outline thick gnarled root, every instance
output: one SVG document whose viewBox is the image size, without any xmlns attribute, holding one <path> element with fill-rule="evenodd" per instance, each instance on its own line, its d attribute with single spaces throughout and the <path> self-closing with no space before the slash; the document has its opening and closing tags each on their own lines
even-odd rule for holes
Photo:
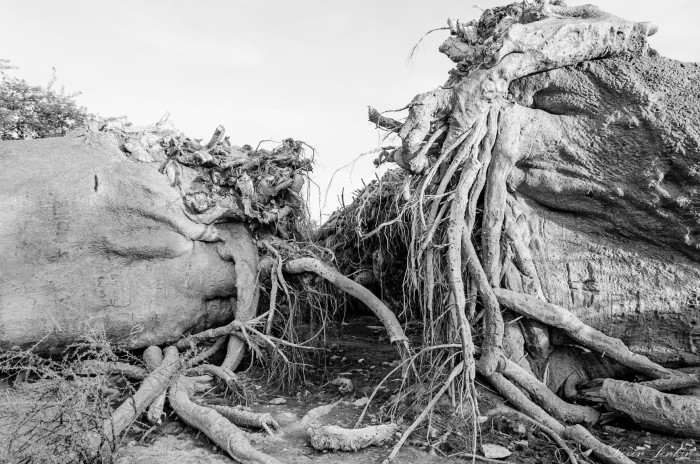
<svg viewBox="0 0 700 464">
<path fill-rule="evenodd" d="M 379 319 L 386 329 L 391 342 L 399 344 L 408 348 L 408 340 L 395 314 L 378 298 L 369 290 L 350 279 L 344 276 L 329 266 L 314 258 L 299 258 L 285 262 L 284 271 L 288 273 L 295 274 L 306 272 L 314 273 L 333 284 L 338 288 L 363 302 Z M 402 352 L 402 356 L 406 356 L 408 352 Z"/>
<path fill-rule="evenodd" d="M 642 427 L 674 435 L 695 438 L 700 438 L 700 399 L 696 396 L 686 396 L 664 393 L 643 385 L 619 380 L 605 379 L 599 393 L 611 409 L 621 412 L 630 417 L 634 422 Z"/>
<path fill-rule="evenodd" d="M 152 424 L 160 425 L 162 422 L 163 410 L 167 394 L 166 390 L 163 391 L 151 404 L 148 408 L 147 415 L 147 420 Z M 163 352 L 158 346 L 151 346 L 144 351 L 143 356 L 143 361 L 150 373 L 154 371 L 163 363 Z"/>
<path fill-rule="evenodd" d="M 149 376 L 145 378 L 140 387 L 132 397 L 125 401 L 114 411 L 109 419 L 105 421 L 104 426 L 105 434 L 108 439 L 112 441 L 116 439 L 125 429 L 131 423 L 168 388 L 171 380 L 182 366 L 182 361 L 179 356 L 177 348 L 171 346 L 164 350 L 162 362 Z"/>
<path fill-rule="evenodd" d="M 681 373 L 676 373 L 653 362 L 644 356 L 632 352 L 621 340 L 608 336 L 584 323 L 576 316 L 564 308 L 538 299 L 532 296 L 503 289 L 494 289 L 496 296 L 501 304 L 520 314 L 561 330 L 574 340 L 589 348 L 593 349 L 618 362 L 650 377 L 662 379 L 671 377 L 675 375 L 686 376 Z"/>
<path fill-rule="evenodd" d="M 605 464 L 635 464 L 629 458 L 619 451 L 599 441 L 580 425 L 564 426 L 531 400 L 520 390 L 499 373 L 495 373 L 487 378 L 497 391 L 519 410 L 563 438 L 573 440 L 591 450 L 594 457 Z"/>
<path fill-rule="evenodd" d="M 550 389 L 531 374 L 515 363 L 510 360 L 504 359 L 501 365 L 501 373 L 529 393 L 534 400 L 550 414 L 559 420 L 570 423 L 577 424 L 595 425 L 598 421 L 601 413 L 590 407 L 571 404 L 564 401 L 554 394 Z"/>
<path fill-rule="evenodd" d="M 196 404 L 190 400 L 186 378 L 180 376 L 169 390 L 168 397 L 170 403 L 180 419 L 186 424 L 202 432 L 237 462 L 248 464 L 282 464 L 278 460 L 253 448 L 244 433 L 237 427 L 214 409 Z"/>
<path fill-rule="evenodd" d="M 268 413 L 258 413 L 237 408 L 217 405 L 208 405 L 206 406 L 213 409 L 236 425 L 241 427 L 256 428 L 264 429 L 270 436 L 275 437 L 275 431 L 280 428 L 278 422 Z"/>
<path fill-rule="evenodd" d="M 241 390 L 236 374 L 224 367 L 211 364 L 202 364 L 191 369 L 192 372 L 205 375 L 209 375 L 218 381 L 224 391 L 236 391 Z"/>
</svg>

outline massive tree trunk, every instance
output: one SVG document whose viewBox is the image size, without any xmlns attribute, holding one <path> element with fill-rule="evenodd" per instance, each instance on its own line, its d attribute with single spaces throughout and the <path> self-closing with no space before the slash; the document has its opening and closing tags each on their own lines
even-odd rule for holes
<svg viewBox="0 0 700 464">
<path fill-rule="evenodd" d="M 219 128 L 206 146 L 177 135 L 144 133 L 139 141 L 118 132 L 4 145 L 0 158 L 0 202 L 8 208 L 0 232 L 0 252 L 6 260 L 0 283 L 0 348 L 38 345 L 38 350 L 54 351 L 93 327 L 130 349 L 169 342 L 182 349 L 213 338 L 218 341 L 195 357 L 178 359 L 184 368 L 203 361 L 229 340 L 226 361 L 206 371 L 230 384 L 246 344 L 261 345 L 293 367 L 280 346 L 301 349 L 293 334 L 296 307 L 283 274 L 314 273 L 365 303 L 378 316 L 401 353 L 405 384 L 428 377 L 437 383 L 414 402 L 425 407 L 399 441 L 390 459 L 448 391 L 468 422 L 474 443 L 478 434 L 477 375 L 567 449 L 562 437 L 578 442 L 602 462 L 628 463 L 630 459 L 595 439 L 578 423 L 593 424 L 602 416 L 592 408 L 569 405 L 550 390 L 569 400 L 586 379 L 636 374 L 651 379 L 641 387 L 606 380 L 598 391 L 588 384 L 584 394 L 632 416 L 633 401 L 653 412 L 655 428 L 671 431 L 679 424 L 687 435 L 700 436 L 692 420 L 675 423 L 675 412 L 699 401 L 652 391 L 697 385 L 697 377 L 675 369 L 677 364 L 700 364 L 694 337 L 698 318 L 700 138 L 697 66 L 666 60 L 647 48 L 646 39 L 656 28 L 611 16 L 591 6 L 567 8 L 561 1 L 538 0 L 487 10 L 477 22 L 448 21 L 451 34 L 440 49 L 457 64 L 445 86 L 414 97 L 403 124 L 371 110 L 370 119 L 401 138 L 401 145 L 379 159 L 393 161 L 403 170 L 367 187 L 350 207 L 339 211 L 317 234 L 354 282 L 316 258 L 331 255 L 317 245 L 299 245 L 294 213 L 300 211 L 298 193 L 311 161 L 302 158 L 302 143 L 289 139 L 270 153 L 232 148 Z M 233 429 L 222 415 L 197 405 L 201 421 L 185 419 L 237 455 Z M 186 408 L 192 384 L 178 373 L 171 378 L 170 402 L 177 409 Z M 423 343 L 418 349 L 403 332 L 398 317 L 422 319 Z M 257 316 L 259 272 L 272 275 L 269 308 Z M 357 282 L 377 282 L 381 297 L 404 299 L 394 312 Z M 147 387 L 141 398 L 162 397 L 165 380 Z M 275 338 L 272 329 L 276 318 L 285 318 L 282 340 Z M 276 310 L 278 287 L 288 299 L 284 312 Z M 266 260 L 258 267 L 256 244 Z"/>
<path fill-rule="evenodd" d="M 536 295 L 568 309 L 590 325 L 624 341 L 659 362 L 699 363 L 694 335 L 700 314 L 697 302 L 700 265 L 698 198 L 700 155 L 700 66 L 661 57 L 638 37 L 622 54 L 574 63 L 514 80 L 507 91 L 511 103 L 504 104 L 498 122 L 498 134 L 489 171 L 495 181 L 486 185 L 482 236 L 484 268 L 494 284 Z M 417 107 L 438 106 L 426 115 L 413 110 L 401 133 L 405 144 L 399 155 L 405 160 L 407 151 L 418 152 L 429 126 L 420 130 L 414 119 L 428 118 L 438 122 L 447 109 L 453 112 L 449 124 L 463 126 L 454 114 L 462 115 L 461 102 L 480 98 L 464 84 L 472 76 L 459 69 L 467 62 L 464 49 L 458 55 L 454 47 L 468 48 L 467 40 L 456 33 L 441 48 L 459 64 L 447 87 L 450 98 L 438 98 L 429 92 L 416 97 Z M 422 163 L 413 163 L 414 175 L 426 172 Z M 320 235 L 325 236 L 336 223 L 332 219 Z M 520 260 L 517 247 L 530 256 Z M 358 224 L 371 231 L 371 224 Z M 382 215 L 379 209 L 368 214 Z"/>
<path fill-rule="evenodd" d="M 228 388 L 238 387 L 233 371 L 241 362 L 250 343 L 260 353 L 256 340 L 263 339 L 275 354 L 289 362 L 272 335 L 256 331 L 259 283 L 259 250 L 252 233 L 271 239 L 279 237 L 294 238 L 306 220 L 299 194 L 311 164 L 300 143 L 289 138 L 272 151 L 232 146 L 220 126 L 207 145 L 186 137 L 163 121 L 147 128 L 126 128 L 94 121 L 67 137 L 0 143 L 0 203 L 4 217 L 0 224 L 0 374 L 28 380 L 40 393 L 33 401 L 5 400 L 0 427 L 6 455 L 29 460 L 63 451 L 64 439 L 74 451 L 57 459 L 93 461 L 99 453 L 104 461 L 150 404 L 149 420 L 159 425 L 168 387 L 170 403 L 182 420 L 206 433 L 236 460 L 248 462 L 278 462 L 253 449 L 238 429 L 213 409 L 191 403 L 188 395 L 197 391 L 193 367 L 207 372 L 207 391 L 213 376 Z M 138 391 L 110 414 L 108 394 L 114 373 L 143 380 Z M 130 350 L 148 347 L 143 354 L 147 370 L 133 364 L 134 355 L 124 357 L 129 363 L 119 361 L 114 347 Z M 221 366 L 199 365 L 226 345 L 229 349 Z M 35 430 L 53 431 L 36 438 Z M 52 361 L 36 356 L 53 354 Z M 10 392 L 22 397 L 22 388 Z M 100 421 L 81 420 L 94 415 Z M 167 345 L 163 357 L 159 345 Z"/>
<path fill-rule="evenodd" d="M 696 302 L 700 272 L 697 236 L 699 229 L 697 204 L 699 179 L 697 168 L 700 158 L 700 96 L 696 90 L 700 80 L 699 66 L 662 58 L 651 49 L 638 54 L 597 60 L 524 78 L 510 86 L 516 101 L 528 109 L 513 149 L 526 154 L 511 170 L 507 183 L 518 203 L 512 208 L 514 220 L 504 226 L 520 230 L 533 259 L 545 298 L 574 312 L 585 322 L 611 336 L 619 337 L 634 350 L 660 362 L 700 363 L 695 334 L 700 312 Z M 555 384 L 571 373 L 561 369 L 551 381 Z M 510 285 L 527 287 L 526 275 Z M 576 369 L 577 362 L 568 362 L 569 369 Z"/>
<path fill-rule="evenodd" d="M 258 254 L 243 224 L 209 225 L 195 222 L 186 216 L 180 193 L 158 169 L 163 162 L 140 162 L 129 158 L 120 149 L 116 139 L 108 134 L 90 133 L 82 137 L 70 137 L 25 141 L 7 141 L 0 144 L 0 201 L 3 218 L 0 224 L 0 348 L 28 347 L 40 342 L 36 350 L 57 352 L 91 331 L 104 332 L 110 340 L 129 348 L 174 342 L 183 335 L 228 322 L 236 313 L 236 276 L 233 256 L 225 256 L 228 250 L 242 247 L 251 250 L 248 254 L 237 252 L 241 261 Z"/>
<path fill-rule="evenodd" d="M 408 117 L 402 125 L 371 109 L 369 119 L 401 138 L 401 147 L 383 152 L 377 162 L 394 161 L 405 173 L 391 173 L 362 191 L 353 205 L 335 214 L 318 234 L 334 250 L 345 273 L 373 270 L 375 288 L 390 297 L 402 288 L 404 297 L 424 323 L 424 344 L 460 343 L 466 374 L 460 388 L 470 392 L 472 354 L 478 352 L 467 339 L 479 340 L 481 351 L 476 370 L 506 398 L 538 422 L 584 444 L 584 436 L 562 427 L 542 410 L 557 411 L 556 402 L 542 393 L 537 378 L 568 399 L 584 380 L 635 373 L 681 383 L 693 380 L 658 363 L 700 364 L 694 337 L 698 318 L 697 283 L 700 272 L 698 201 L 700 149 L 699 67 L 662 58 L 647 46 L 646 37 L 657 30 L 652 24 L 627 22 L 590 6 L 568 8 L 561 2 L 521 2 L 485 11 L 478 21 L 449 20 L 451 35 L 440 49 L 457 64 L 445 86 L 416 96 L 408 106 Z M 404 279 L 384 278 L 402 267 Z M 618 462 L 600 447 L 599 459 Z M 536 405 L 510 382 L 533 394 Z"/>
</svg>

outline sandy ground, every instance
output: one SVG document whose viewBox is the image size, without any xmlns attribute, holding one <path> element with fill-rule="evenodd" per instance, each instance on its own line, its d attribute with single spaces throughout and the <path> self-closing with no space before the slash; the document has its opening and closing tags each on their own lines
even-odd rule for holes
<svg viewBox="0 0 700 464">
<path fill-rule="evenodd" d="M 376 319 L 363 316 L 341 327 L 338 343 L 334 348 L 327 365 L 310 371 L 305 385 L 286 395 L 280 395 L 266 385 L 260 383 L 254 386 L 256 399 L 247 404 L 251 411 L 270 412 L 280 424 L 279 441 L 254 431 L 246 431 L 254 446 L 286 463 L 378 463 L 388 456 L 393 443 L 356 452 L 323 453 L 313 449 L 299 421 L 312 408 L 340 400 L 340 404 L 323 419 L 324 423 L 352 427 L 363 408 L 353 404 L 357 400 L 370 395 L 377 384 L 396 364 L 397 354 L 388 343 Z M 233 462 L 206 438 L 182 425 L 172 413 L 163 427 L 151 430 L 147 435 L 143 431 L 131 434 L 117 457 L 117 464 L 172 463 L 228 463 Z M 618 427 L 625 424 L 614 424 L 592 430 L 601 440 L 615 447 L 638 463 L 700 463 L 700 454 L 693 441 L 653 434 L 635 429 L 629 430 Z M 522 424 L 501 420 L 483 424 L 482 443 L 502 445 L 513 453 L 502 462 L 530 464 L 556 464 L 564 457 L 550 441 Z M 427 445 L 425 432 L 414 436 L 400 454 L 397 462 L 416 464 L 466 462 L 466 458 L 457 456 L 445 457 Z M 384 420 L 378 408 L 388 401 L 399 380 L 398 375 L 389 379 L 386 389 L 380 392 L 370 406 L 366 425 Z M 356 387 L 352 393 L 342 394 L 329 381 L 338 377 L 350 378 Z M 482 411 L 498 404 L 499 398 L 491 396 L 482 406 Z M 270 404 L 275 402 L 284 397 L 285 404 Z M 450 442 L 459 441 L 459 436 L 452 435 Z M 444 455 L 449 455 L 450 451 L 443 448 Z"/>
</svg>

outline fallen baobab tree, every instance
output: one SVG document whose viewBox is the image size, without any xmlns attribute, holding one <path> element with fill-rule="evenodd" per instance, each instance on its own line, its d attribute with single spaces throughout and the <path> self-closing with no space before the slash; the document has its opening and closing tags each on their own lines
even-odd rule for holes
<svg viewBox="0 0 700 464">
<path fill-rule="evenodd" d="M 130 422 L 143 412 L 156 424 L 166 400 L 185 423 L 204 432 L 233 458 L 243 462 L 276 462 L 252 448 L 234 424 L 274 429 L 275 421 L 199 404 L 194 395 L 212 377 L 233 390 L 245 348 L 291 370 L 311 346 L 293 333 L 301 317 L 328 317 L 316 294 L 300 295 L 287 281 L 291 275 L 314 275 L 360 300 L 379 317 L 403 358 L 399 365 L 410 388 L 396 395 L 397 404 L 413 392 L 422 409 L 397 444 L 391 458 L 446 395 L 470 426 L 474 450 L 481 416 L 475 382 L 479 375 L 564 449 L 572 463 L 578 458 L 565 439 L 604 462 L 630 462 L 619 452 L 603 444 L 584 428 L 601 420 L 600 410 L 571 402 L 582 379 L 636 373 L 650 380 L 642 389 L 608 381 L 588 396 L 604 397 L 610 406 L 644 395 L 644 388 L 693 387 L 698 377 L 667 366 L 668 362 L 696 362 L 692 326 L 697 310 L 693 286 L 697 277 L 696 216 L 698 141 L 692 70 L 652 54 L 645 42 L 653 27 L 610 16 L 590 6 L 568 8 L 560 2 L 536 1 L 487 10 L 476 22 L 449 21 L 451 36 L 441 48 L 457 65 L 444 87 L 415 97 L 403 124 L 372 111 L 371 119 L 402 139 L 402 146 L 381 156 L 403 168 L 366 188 L 350 207 L 340 211 L 316 234 L 329 251 L 309 241 L 300 193 L 309 163 L 299 142 L 288 139 L 272 151 L 232 146 L 219 128 L 207 144 L 187 138 L 164 123 L 143 131 L 104 125 L 63 138 L 0 144 L 0 201 L 8 218 L 0 230 L 0 252 L 6 260 L 0 287 L 1 348 L 25 370 L 32 352 L 57 353 L 96 327 L 117 347 L 145 351 L 143 364 L 125 362 L 105 349 L 97 359 L 81 359 L 69 373 L 79 379 L 99 371 L 140 379 L 141 387 L 115 410 L 108 408 L 92 422 L 91 451 L 108 453 Z M 349 434 L 359 439 L 348 444 L 345 428 L 312 427 L 330 448 L 354 449 L 359 442 L 370 442 L 362 431 Z M 419 350 L 409 345 L 398 318 L 422 320 L 423 343 Z M 405 310 L 397 315 L 361 281 L 389 300 L 404 292 Z M 221 366 L 206 362 L 224 346 L 227 353 Z M 303 296 L 314 310 L 303 314 L 294 309 Z M 669 414 L 656 414 L 653 426 L 670 424 Z M 36 369 L 33 375 L 54 378 L 54 368 Z M 649 327 L 648 332 L 624 335 L 624 328 Z M 258 282 L 269 282 L 269 292 L 260 298 Z M 334 253 L 341 273 L 330 266 Z"/>
<path fill-rule="evenodd" d="M 698 66 L 662 58 L 647 46 L 647 37 L 657 31 L 651 24 L 626 21 L 589 6 L 568 7 L 557 1 L 534 1 L 486 10 L 478 21 L 448 20 L 451 35 L 440 48 L 456 65 L 445 85 L 414 97 L 403 123 L 370 108 L 370 120 L 389 134 L 399 135 L 401 145 L 385 148 L 376 163 L 395 162 L 400 167 L 362 189 L 351 205 L 335 213 L 317 234 L 320 242 L 335 252 L 340 269 L 390 299 L 402 294 L 406 317 L 422 320 L 425 367 L 444 383 L 431 391 L 457 398 L 464 394 L 464 409 L 475 430 L 478 405 L 474 382 L 478 374 L 513 405 L 552 433 L 578 443 L 603 462 L 631 462 L 625 456 L 595 439 L 581 426 L 598 422 L 601 413 L 590 407 L 571 404 L 579 384 L 592 378 L 639 375 L 651 381 L 644 388 L 606 380 L 596 397 L 608 395 L 608 407 L 635 401 L 648 412 L 658 398 L 643 392 L 663 385 L 694 386 L 698 379 L 668 366 L 699 363 L 696 346 L 698 255 L 698 164 L 700 153 Z M 692 416 L 679 418 L 677 412 L 700 403 L 696 397 L 663 396 L 664 410 L 654 413 L 653 427 L 673 434 L 678 427 L 700 431 Z M 428 417 L 425 409 L 416 422 Z"/>
<path fill-rule="evenodd" d="M 8 439 L 8 451 L 13 458 L 29 458 L 43 442 L 42 453 L 72 462 L 107 457 L 142 412 L 149 421 L 159 425 L 166 401 L 184 422 L 201 431 L 239 462 L 278 462 L 253 448 L 235 424 L 272 430 L 274 423 L 267 415 L 241 414 L 197 403 L 193 395 L 213 382 L 232 392 L 238 388 L 235 371 L 248 349 L 268 362 L 281 383 L 292 381 L 305 356 L 322 337 L 300 340 L 295 331 L 297 324 L 315 322 L 321 333 L 328 314 L 300 310 L 300 290 L 287 283 L 290 275 L 311 274 L 367 303 L 384 324 L 401 353 L 408 355 L 408 342 L 395 315 L 375 295 L 320 260 L 326 257 L 309 243 L 310 231 L 302 190 L 313 160 L 305 155 L 305 143 L 287 138 L 272 150 L 232 146 L 220 126 L 206 144 L 186 137 L 165 120 L 151 127 L 137 128 L 95 121 L 63 138 L 0 143 L 0 200 L 5 216 L 0 234 L 0 255 L 4 256 L 0 282 L 0 370 L 34 382 L 18 391 L 31 407 L 31 419 L 8 398 L 0 412 L 0 428 Z M 114 376 L 140 380 L 140 387 L 112 411 L 104 392 L 113 392 Z M 271 284 L 269 306 L 259 305 L 261 275 Z M 82 451 L 61 454 L 70 432 Z M 208 364 L 209 359 L 222 349 L 226 353 L 221 365 Z M 36 355 L 51 355 L 75 362 L 42 361 Z M 52 381 L 52 394 L 41 394 L 40 383 Z M 284 307 L 273 296 L 278 290 L 285 295 Z M 68 397 L 83 398 L 79 405 Z M 89 382 L 83 377 L 105 379 Z M 74 433 L 79 422 L 82 432 Z"/>
</svg>

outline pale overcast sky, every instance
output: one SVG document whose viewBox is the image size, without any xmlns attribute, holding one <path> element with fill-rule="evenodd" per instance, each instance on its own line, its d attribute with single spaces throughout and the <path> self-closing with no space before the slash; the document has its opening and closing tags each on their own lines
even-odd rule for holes
<svg viewBox="0 0 700 464">
<path fill-rule="evenodd" d="M 454 0 L 359 0 L 347 1 L 323 0 L 127 0 L 109 1 L 83 0 L 2 0 L 1 56 L 20 68 L 12 73 L 33 83 L 48 83 L 52 66 L 57 69 L 59 81 L 69 91 L 82 91 L 79 102 L 93 112 L 108 116 L 127 115 L 136 125 L 155 122 L 167 111 L 178 127 L 192 137 L 207 138 L 218 124 L 224 125 L 234 144 L 256 144 L 259 140 L 291 137 L 305 141 L 319 150 L 315 179 L 324 191 L 334 171 L 379 146 L 378 132 L 366 120 L 367 104 L 382 110 L 403 107 L 415 95 L 443 84 L 452 63 L 436 49 L 449 33 L 441 30 L 428 36 L 410 64 L 406 60 L 413 45 L 428 30 L 446 25 L 447 16 L 474 20 L 482 9 L 508 2 L 501 0 L 458 1 Z M 658 23 L 660 30 L 649 42 L 663 55 L 686 61 L 700 61 L 700 2 L 696 0 L 608 0 L 596 2 L 604 10 L 628 19 Z M 343 188 L 348 203 L 352 191 L 374 176 L 371 154 L 338 173 L 333 181 L 326 209 L 332 211 Z M 318 211 L 319 194 L 312 200 L 312 209 Z M 588 3 L 570 0 L 569 5 Z"/>
</svg>

